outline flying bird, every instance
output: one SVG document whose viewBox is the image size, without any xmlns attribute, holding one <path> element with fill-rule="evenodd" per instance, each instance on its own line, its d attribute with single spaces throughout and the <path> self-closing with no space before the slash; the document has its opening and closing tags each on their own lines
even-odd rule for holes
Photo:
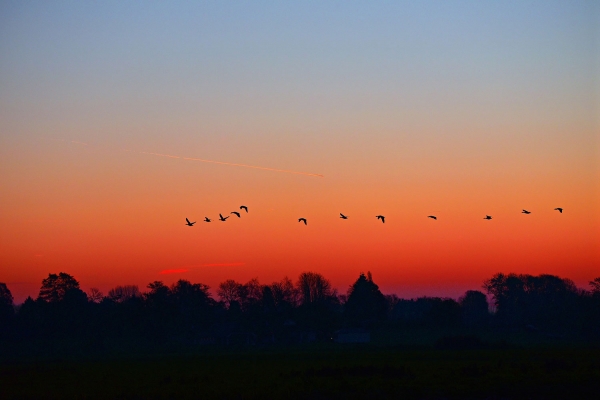
<svg viewBox="0 0 600 400">
<path fill-rule="evenodd" d="M 212 222 L 210 221 L 212 220 L 207 217 L 205 217 L 204 222 Z"/>
<path fill-rule="evenodd" d="M 188 218 L 186 218 L 186 225 L 188 226 L 192 226 L 197 222 L 193 221 L 195 222 L 190 222 Z"/>
<path fill-rule="evenodd" d="M 433 215 L 430 215 L 427 217 L 435 220 L 437 220 L 437 217 Z"/>
<path fill-rule="evenodd" d="M 229 218 L 229 216 L 225 217 L 223 217 L 220 213 L 219 216 L 220 221 L 226 221 L 227 218 Z"/>
<path fill-rule="evenodd" d="M 247 214 L 248 212 L 248 207 L 243 205 L 239 207 L 241 208 L 240 209 L 246 210 L 245 211 Z"/>
<path fill-rule="evenodd" d="M 304 218 L 300 218 L 299 217 L 298 222 L 303 222 L 306 226 L 307 224 L 307 220 Z"/>
<path fill-rule="evenodd" d="M 493 218 L 491 216 L 487 215 L 483 218 L 486 220 L 490 220 Z"/>
<path fill-rule="evenodd" d="M 235 214 L 239 219 L 241 217 L 239 212 L 234 211 L 230 213 L 233 214 Z"/>
<path fill-rule="evenodd" d="M 340 218 L 343 219 L 348 219 L 348 217 L 341 213 L 340 214 Z"/>
<path fill-rule="evenodd" d="M 553 209 L 556 210 L 560 212 L 561 214 L 563 212 L 563 208 L 558 207 L 558 208 Z"/>
<path fill-rule="evenodd" d="M 522 212 L 524 214 L 530 214 L 531 212 L 527 210 L 523 209 Z"/>
<path fill-rule="evenodd" d="M 376 217 L 376 218 L 381 220 L 383 224 L 384 222 L 385 224 L 385 216 L 379 215 L 377 216 Z"/>
</svg>

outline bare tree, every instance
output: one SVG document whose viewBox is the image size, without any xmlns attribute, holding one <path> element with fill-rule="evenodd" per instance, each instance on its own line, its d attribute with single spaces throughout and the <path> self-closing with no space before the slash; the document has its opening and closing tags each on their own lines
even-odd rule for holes
<svg viewBox="0 0 600 400">
<path fill-rule="evenodd" d="M 296 306 L 298 301 L 298 292 L 294 286 L 292 281 L 286 275 L 280 282 L 276 282 L 272 283 L 270 287 L 273 294 L 274 299 L 276 306 L 279 306 L 286 303 L 292 306 Z"/>
<path fill-rule="evenodd" d="M 591 281 L 589 283 L 592 289 L 592 293 L 598 295 L 600 295 L 600 277 L 598 277 Z"/>
<path fill-rule="evenodd" d="M 96 303 L 100 303 L 104 297 L 103 293 L 97 288 L 94 287 L 89 289 L 88 298 L 91 302 Z"/>
<path fill-rule="evenodd" d="M 238 302 L 240 305 L 242 301 L 242 297 L 244 297 L 244 290 L 243 285 L 233 280 L 230 279 L 225 281 L 220 284 L 217 290 L 217 294 L 224 303 L 225 303 L 226 307 L 230 306 L 233 301 Z"/>
<path fill-rule="evenodd" d="M 263 289 L 259 282 L 257 278 L 253 278 L 244 285 L 245 289 L 246 299 L 245 299 L 247 303 L 257 303 L 261 301 L 262 297 Z"/>
<path fill-rule="evenodd" d="M 320 274 L 312 272 L 305 272 L 300 274 L 296 285 L 303 305 L 316 304 L 329 299 L 335 294 L 329 281 Z"/>
<path fill-rule="evenodd" d="M 123 302 L 132 298 L 137 297 L 141 297 L 141 294 L 137 285 L 126 285 L 124 286 L 117 286 L 108 292 L 108 298 L 116 302 Z"/>
</svg>

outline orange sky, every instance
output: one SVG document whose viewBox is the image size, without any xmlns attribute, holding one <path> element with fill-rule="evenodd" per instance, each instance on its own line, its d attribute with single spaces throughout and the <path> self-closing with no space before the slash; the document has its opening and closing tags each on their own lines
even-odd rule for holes
<svg viewBox="0 0 600 400">
<path fill-rule="evenodd" d="M 550 273 L 574 279 L 580 286 L 599 274 L 598 209 L 587 186 L 555 178 L 527 184 L 528 176 L 513 175 L 490 180 L 473 174 L 467 179 L 444 171 L 421 182 L 414 177 L 403 178 L 395 171 L 388 173 L 388 182 L 359 175 L 353 181 L 349 172 L 323 171 L 324 178 L 190 162 L 60 142 L 25 145 L 7 161 L 22 166 L 18 173 L 6 173 L 12 191 L 4 194 L 3 203 L 12 213 L 2 212 L 2 279 L 19 300 L 37 293 L 41 280 L 51 272 L 65 271 L 77 277 L 84 289 L 95 286 L 106 292 L 117 284 L 136 284 L 142 287 L 154 280 L 188 279 L 215 287 L 229 277 L 243 282 L 255 277 L 265 284 L 289 275 L 294 280 L 302 270 L 320 271 L 343 292 L 361 272 L 371 271 L 384 292 L 407 296 L 422 295 L 459 295 L 467 289 L 479 289 L 482 281 L 497 272 Z M 236 210 L 244 203 L 251 212 L 220 222 L 217 214 Z M 185 216 L 198 223 L 192 228 L 185 226 Z M 376 214 L 386 215 L 385 225 L 374 218 Z M 299 216 L 308 218 L 308 226 L 296 222 Z M 565 208 L 563 215 L 553 210 L 557 205 Z M 533 212 L 529 216 L 520 213 L 524 207 Z M 487 213 L 494 217 L 490 222 L 482 219 Z M 439 218 L 435 221 L 425 218 L 432 213 Z M 204 215 L 213 219 L 212 223 L 203 222 Z M 350 217 L 341 221 L 339 211 Z M 180 271 L 161 275 L 164 270 Z"/>
</svg>

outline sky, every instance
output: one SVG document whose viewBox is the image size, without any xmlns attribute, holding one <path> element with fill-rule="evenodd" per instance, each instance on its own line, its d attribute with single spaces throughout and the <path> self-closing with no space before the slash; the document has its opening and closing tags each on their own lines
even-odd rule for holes
<svg viewBox="0 0 600 400">
<path fill-rule="evenodd" d="M 6 1 L 0 2 L 0 282 L 5 282 L 18 302 L 38 294 L 41 281 L 51 273 L 66 272 L 77 278 L 84 290 L 97 286 L 105 293 L 113 286 L 185 279 L 215 287 L 224 280 L 272 282 L 307 271 L 321 272 L 343 294 L 362 272 L 370 271 L 383 292 L 409 298 L 422 295 L 458 297 L 497 273 L 553 274 L 572 279 L 583 289 L 600 271 L 600 7 L 596 1 L 542 1 L 238 2 L 176 2 L 128 1 L 78 2 Z M 192 159 L 265 167 L 260 169 L 198 161 Z M 241 204 L 249 207 L 249 214 L 231 215 Z M 217 221 L 219 213 L 232 216 L 225 222 Z M 185 217 L 198 223 L 186 227 Z M 385 214 L 385 225 L 374 217 Z"/>
</svg>

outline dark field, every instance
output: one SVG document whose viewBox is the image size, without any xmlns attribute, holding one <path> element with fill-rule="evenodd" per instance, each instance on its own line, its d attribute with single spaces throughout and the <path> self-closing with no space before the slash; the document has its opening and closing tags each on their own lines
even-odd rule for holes
<svg viewBox="0 0 600 400">
<path fill-rule="evenodd" d="M 14 362 L 0 366 L 0 398 L 224 398 L 247 399 L 272 398 L 344 398 L 424 398 L 431 399 L 454 398 L 497 399 L 597 398 L 600 388 L 600 348 L 518 348 L 463 350 L 443 350 L 431 348 L 411 348 L 358 346 L 342 347 L 330 344 L 293 349 L 265 350 L 213 351 L 201 354 L 70 361 Z"/>
</svg>

